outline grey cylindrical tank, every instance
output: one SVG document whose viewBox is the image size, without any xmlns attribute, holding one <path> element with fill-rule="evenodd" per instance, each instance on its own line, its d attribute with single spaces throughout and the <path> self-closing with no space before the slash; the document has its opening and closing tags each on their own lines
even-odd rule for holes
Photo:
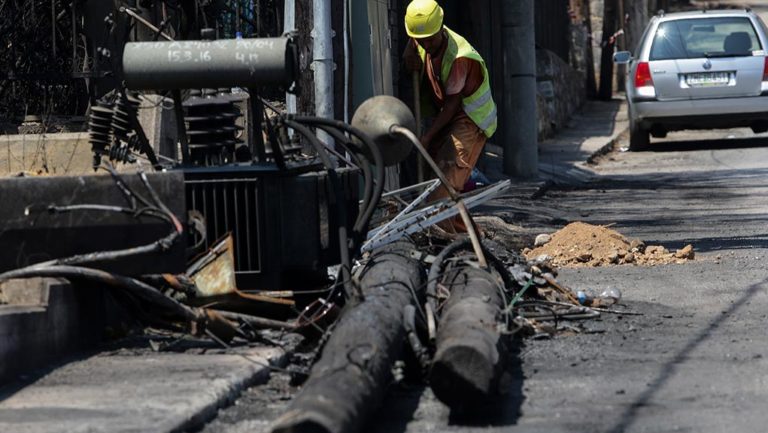
<svg viewBox="0 0 768 433">
<path fill-rule="evenodd" d="M 178 41 L 132 42 L 126 44 L 123 56 L 123 70 L 126 84 L 129 89 L 166 89 L 272 86 L 280 85 L 287 86 L 294 82 L 298 67 L 295 46 L 291 38 L 274 38 Z"/>
<path fill-rule="evenodd" d="M 351 124 L 371 137 L 379 145 L 386 166 L 390 166 L 403 161 L 409 154 L 412 148 L 412 143 L 402 135 L 391 133 L 391 126 L 396 125 L 405 127 L 411 131 L 415 131 L 415 119 L 413 114 L 406 104 L 393 96 L 379 95 L 368 99 L 360 105 L 353 116 Z"/>
</svg>

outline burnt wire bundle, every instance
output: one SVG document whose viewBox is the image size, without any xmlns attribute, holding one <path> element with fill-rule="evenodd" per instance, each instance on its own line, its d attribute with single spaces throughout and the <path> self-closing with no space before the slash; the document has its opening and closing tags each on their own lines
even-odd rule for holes
<svg viewBox="0 0 768 433">
<path fill-rule="evenodd" d="M 354 285 L 351 277 L 352 261 L 359 252 L 361 246 L 367 235 L 371 220 L 384 190 L 384 164 L 381 150 L 373 140 L 360 130 L 344 122 L 312 116 L 303 116 L 281 113 L 272 105 L 265 102 L 266 106 L 280 114 L 275 120 L 276 128 L 292 129 L 302 137 L 312 146 L 327 172 L 331 187 L 329 205 L 335 208 L 339 228 L 338 235 L 340 249 L 341 265 L 339 279 L 343 282 L 346 297 L 359 300 L 361 294 Z M 357 218 L 351 226 L 351 233 L 348 233 L 348 204 L 336 169 L 338 165 L 336 161 L 358 169 L 363 179 L 363 198 Z M 333 138 L 337 149 L 324 143 L 317 136 L 317 131 L 323 131 Z"/>
</svg>

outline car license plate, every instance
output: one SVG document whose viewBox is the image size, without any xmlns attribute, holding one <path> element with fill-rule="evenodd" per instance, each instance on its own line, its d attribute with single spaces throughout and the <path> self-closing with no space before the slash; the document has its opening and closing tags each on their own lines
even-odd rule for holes
<svg viewBox="0 0 768 433">
<path fill-rule="evenodd" d="M 687 74 L 685 78 L 687 85 L 693 87 L 724 86 L 728 84 L 730 80 L 730 72 L 711 72 L 709 73 L 697 73 Z"/>
</svg>

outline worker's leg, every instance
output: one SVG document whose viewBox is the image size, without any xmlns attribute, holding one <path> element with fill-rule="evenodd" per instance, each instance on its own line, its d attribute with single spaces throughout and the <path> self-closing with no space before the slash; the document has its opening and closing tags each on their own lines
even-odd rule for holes
<svg viewBox="0 0 768 433">
<path fill-rule="evenodd" d="M 480 156 L 487 139 L 482 131 L 468 118 L 456 122 L 448 128 L 445 135 L 439 138 L 438 142 L 434 143 L 434 151 L 433 155 L 438 165 L 445 174 L 449 182 L 457 191 L 461 192 Z M 458 216 L 439 224 L 441 228 L 452 233 L 467 232 L 466 226 Z M 444 188 L 440 188 L 429 197 L 431 201 L 450 196 Z"/>
</svg>

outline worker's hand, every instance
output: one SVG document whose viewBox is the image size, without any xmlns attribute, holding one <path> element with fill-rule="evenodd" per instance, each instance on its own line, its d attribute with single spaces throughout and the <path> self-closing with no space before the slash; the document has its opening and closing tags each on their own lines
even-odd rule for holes
<svg viewBox="0 0 768 433">
<path fill-rule="evenodd" d="M 407 71 L 412 72 L 420 72 L 422 68 L 422 61 L 416 48 L 416 44 L 411 38 L 406 45 L 406 48 L 403 55 L 403 60 Z"/>
</svg>

